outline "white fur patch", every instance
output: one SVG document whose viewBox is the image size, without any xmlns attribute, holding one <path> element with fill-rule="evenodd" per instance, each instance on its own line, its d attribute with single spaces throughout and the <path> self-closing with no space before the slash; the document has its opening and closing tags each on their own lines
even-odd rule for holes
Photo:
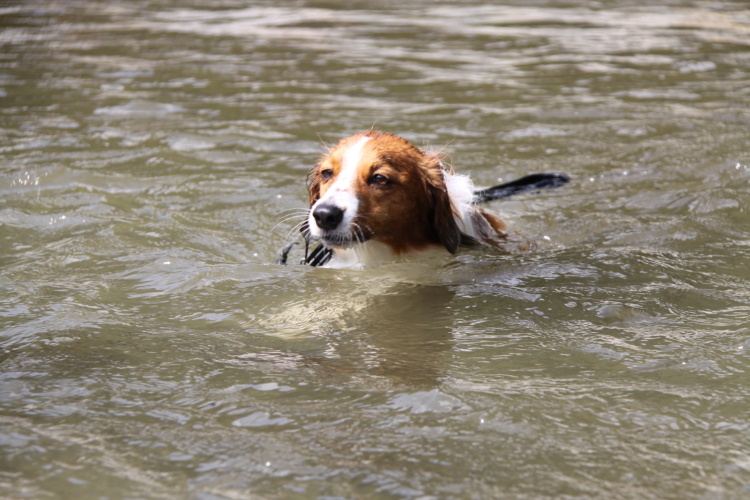
<svg viewBox="0 0 750 500">
<path fill-rule="evenodd" d="M 362 156 L 363 145 L 371 138 L 364 136 L 345 150 L 342 159 L 342 167 L 332 186 L 326 192 L 315 204 L 310 211 L 308 222 L 313 237 L 320 237 L 321 231 L 317 225 L 312 214 L 315 207 L 319 204 L 333 205 L 341 209 L 344 213 L 343 219 L 335 233 L 345 236 L 351 233 L 351 223 L 357 214 L 359 202 L 354 188 L 358 169 Z"/>
<path fill-rule="evenodd" d="M 471 216 L 474 211 L 472 204 L 474 193 L 474 187 L 473 183 L 469 177 L 465 175 L 445 173 L 445 178 L 446 188 L 448 192 L 449 198 L 454 209 L 454 217 L 459 228 L 462 232 L 472 237 L 476 236 L 471 219 Z"/>
<path fill-rule="evenodd" d="M 365 144 L 370 138 L 366 136 L 362 136 L 355 144 L 351 146 L 344 152 L 342 162 L 342 169 L 333 187 L 335 188 L 340 182 L 346 185 L 350 185 L 356 174 L 362 155 L 362 150 Z"/>
<path fill-rule="evenodd" d="M 322 267 L 329 268 L 344 268 L 363 269 L 375 267 L 389 263 L 415 261 L 423 261 L 428 258 L 443 257 L 448 254 L 443 247 L 436 246 L 419 252 L 396 255 L 389 246 L 378 241 L 371 240 L 347 249 L 338 249 L 334 251 L 334 257 Z"/>
</svg>

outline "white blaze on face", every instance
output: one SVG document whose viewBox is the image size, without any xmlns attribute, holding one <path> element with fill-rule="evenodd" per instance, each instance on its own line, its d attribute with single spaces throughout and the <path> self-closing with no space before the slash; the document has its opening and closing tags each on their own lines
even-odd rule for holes
<svg viewBox="0 0 750 500">
<path fill-rule="evenodd" d="M 309 226 L 314 237 L 319 237 L 321 232 L 312 215 L 314 208 L 319 205 L 332 205 L 341 209 L 344 213 L 343 219 L 336 232 L 344 234 L 349 232 L 352 219 L 356 216 L 359 202 L 355 192 L 355 184 L 359 165 L 362 158 L 363 145 L 371 138 L 363 136 L 352 145 L 348 146 L 343 155 L 341 169 L 332 185 L 314 205 L 309 215 Z"/>
</svg>

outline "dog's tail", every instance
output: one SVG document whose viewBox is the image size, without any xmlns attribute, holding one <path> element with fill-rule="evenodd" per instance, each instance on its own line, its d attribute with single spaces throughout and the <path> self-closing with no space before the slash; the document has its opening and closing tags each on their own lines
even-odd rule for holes
<svg viewBox="0 0 750 500">
<path fill-rule="evenodd" d="M 571 181 L 568 175 L 556 173 L 543 173 L 539 174 L 531 174 L 512 181 L 487 188 L 475 191 L 473 202 L 478 204 L 498 199 L 506 198 L 516 194 L 548 188 L 555 188 L 563 185 Z"/>
</svg>

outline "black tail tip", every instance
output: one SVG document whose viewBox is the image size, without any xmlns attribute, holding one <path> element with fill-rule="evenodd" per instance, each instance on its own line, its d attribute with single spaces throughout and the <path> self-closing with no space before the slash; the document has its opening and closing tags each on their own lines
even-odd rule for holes
<svg viewBox="0 0 750 500">
<path fill-rule="evenodd" d="M 509 197 L 513 195 L 540 189 L 556 188 L 566 184 L 571 181 L 569 175 L 558 173 L 539 173 L 528 175 L 512 181 L 474 192 L 476 204 Z"/>
</svg>

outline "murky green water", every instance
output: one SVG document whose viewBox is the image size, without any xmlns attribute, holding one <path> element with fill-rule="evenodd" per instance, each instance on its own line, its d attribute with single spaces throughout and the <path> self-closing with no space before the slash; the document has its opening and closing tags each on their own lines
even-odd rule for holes
<svg viewBox="0 0 750 500">
<path fill-rule="evenodd" d="M 750 11 L 747 2 L 519 1 L 500 6 L 471 2 L 219 2 L 127 1 L 113 2 L 27 2 L 0 7 L 0 497 L 9 498 L 137 499 L 738 499 L 750 497 L 750 124 Z M 484 186 L 539 171 L 565 171 L 574 181 L 563 189 L 492 204 L 518 231 L 540 242 L 537 252 L 508 255 L 474 250 L 440 260 L 354 272 L 272 264 L 306 202 L 304 176 L 326 143 L 374 125 L 425 146 L 446 147 L 456 168 Z"/>
</svg>

